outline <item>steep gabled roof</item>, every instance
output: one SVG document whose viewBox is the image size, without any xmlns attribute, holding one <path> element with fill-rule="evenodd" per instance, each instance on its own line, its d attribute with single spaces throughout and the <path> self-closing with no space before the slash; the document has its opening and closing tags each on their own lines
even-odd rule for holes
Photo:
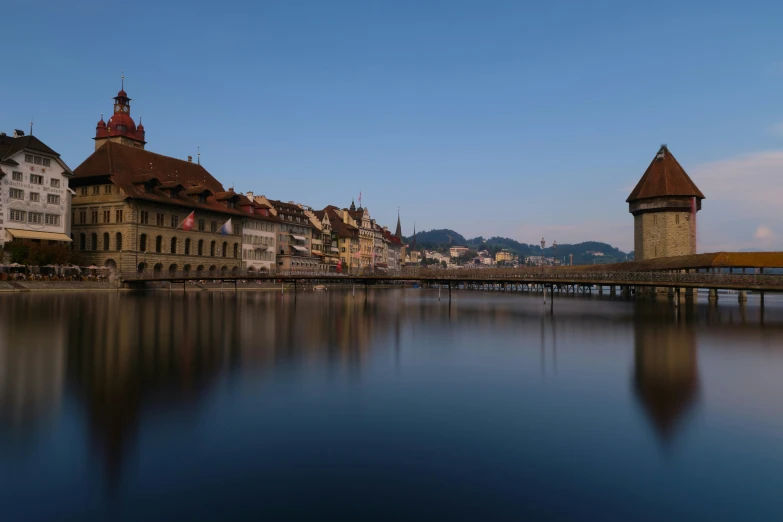
<svg viewBox="0 0 783 522">
<path fill-rule="evenodd" d="M 628 204 L 643 199 L 671 196 L 692 197 L 705 199 L 705 197 L 665 145 L 661 147 L 642 177 L 627 199 Z"/>
<path fill-rule="evenodd" d="M 37 137 L 29 135 L 16 138 L 9 136 L 0 136 L 0 159 L 6 158 L 20 151 L 25 149 L 39 152 L 54 156 L 59 158 L 59 154 L 39 140 Z"/>
</svg>

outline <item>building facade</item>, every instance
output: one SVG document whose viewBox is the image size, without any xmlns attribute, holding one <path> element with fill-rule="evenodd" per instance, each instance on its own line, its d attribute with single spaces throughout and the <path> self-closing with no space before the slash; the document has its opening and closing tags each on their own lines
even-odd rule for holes
<svg viewBox="0 0 783 522">
<path fill-rule="evenodd" d="M 252 200 L 252 193 L 248 193 L 247 197 L 243 197 L 240 203 L 240 208 L 245 209 L 249 215 L 244 218 L 242 230 L 242 269 L 250 273 L 276 273 L 276 254 L 277 238 L 279 230 L 279 220 L 271 214 L 271 210 L 268 206 L 260 204 Z"/>
<path fill-rule="evenodd" d="M 284 202 L 276 200 L 271 200 L 263 198 L 276 213 L 279 223 L 277 242 L 276 262 L 278 271 L 302 270 L 307 271 L 318 270 L 321 260 L 311 254 L 313 232 L 314 228 L 302 207 L 292 202 Z"/>
<path fill-rule="evenodd" d="M 143 126 L 135 127 L 129 113 L 129 99 L 123 90 L 115 98 L 115 114 L 105 126 L 99 122 L 95 135 L 96 149 L 75 171 L 69 183 L 74 192 L 72 211 L 72 229 L 73 247 L 81 251 L 89 264 L 109 267 L 111 272 L 171 273 L 179 271 L 196 274 L 225 274 L 238 272 L 242 265 L 242 229 L 249 210 L 239 208 L 242 198 L 231 190 L 227 191 L 201 164 L 156 154 L 145 150 Z M 193 214 L 192 224 L 185 220 Z"/>
<path fill-rule="evenodd" d="M 634 217 L 634 247 L 636 260 L 696 254 L 696 213 L 700 210 L 704 196 L 665 145 L 663 145 L 628 198 L 629 211 Z"/>
<path fill-rule="evenodd" d="M 71 193 L 69 189 L 69 180 L 73 174 L 57 153 L 34 136 L 25 136 L 23 131 L 16 130 L 12 137 L 0 133 L 0 250 L 7 243 L 15 240 L 66 244 L 70 242 Z"/>
</svg>

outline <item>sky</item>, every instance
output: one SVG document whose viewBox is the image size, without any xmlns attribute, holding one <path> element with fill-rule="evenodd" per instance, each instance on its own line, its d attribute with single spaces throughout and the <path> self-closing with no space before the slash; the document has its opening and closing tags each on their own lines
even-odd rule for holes
<svg viewBox="0 0 783 522">
<path fill-rule="evenodd" d="M 347 206 L 360 195 L 376 221 L 394 228 L 399 206 L 404 232 L 448 227 L 468 237 L 507 236 L 526 243 L 602 240 L 627 251 L 633 249 L 633 221 L 624 201 L 664 142 L 706 196 L 698 221 L 698 251 L 783 249 L 783 30 L 783 2 L 629 2 L 446 0 L 337 0 L 110 2 L 44 0 L 4 4 L 3 42 L 4 79 L 0 83 L 0 131 L 27 130 L 34 119 L 34 134 L 60 153 L 73 169 L 93 151 L 95 126 L 102 112 L 108 117 L 123 73 L 134 119 L 143 118 L 149 150 L 184 159 L 200 150 L 202 164 L 227 187 L 320 208 L 328 204 Z"/>
</svg>

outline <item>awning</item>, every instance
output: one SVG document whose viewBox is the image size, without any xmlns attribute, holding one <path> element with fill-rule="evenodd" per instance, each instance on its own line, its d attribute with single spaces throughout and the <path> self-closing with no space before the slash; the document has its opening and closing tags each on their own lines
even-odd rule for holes
<svg viewBox="0 0 783 522">
<path fill-rule="evenodd" d="M 336 247 L 332 247 L 329 249 L 333 252 L 339 252 L 339 249 Z"/>
<path fill-rule="evenodd" d="M 291 235 L 295 240 L 300 241 L 306 241 L 306 238 L 302 236 L 291 234 Z"/>
<path fill-rule="evenodd" d="M 291 247 L 300 252 L 307 252 L 307 249 L 308 248 L 295 245 L 290 245 Z"/>
<path fill-rule="evenodd" d="M 56 241 L 62 241 L 71 242 L 72 240 L 68 235 L 61 233 L 42 232 L 25 230 L 11 229 L 6 228 L 6 232 L 10 234 L 12 238 L 25 239 L 34 239 Z"/>
</svg>

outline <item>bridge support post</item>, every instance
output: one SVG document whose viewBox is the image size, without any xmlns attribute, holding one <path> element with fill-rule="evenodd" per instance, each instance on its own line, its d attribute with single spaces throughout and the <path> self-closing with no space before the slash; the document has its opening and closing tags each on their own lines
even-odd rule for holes
<svg viewBox="0 0 783 522">
<path fill-rule="evenodd" d="M 441 298 L 441 284 L 438 284 L 438 299 L 440 302 Z"/>
<path fill-rule="evenodd" d="M 603 286 L 599 284 L 600 285 L 597 285 L 599 297 L 603 295 Z"/>
<path fill-rule="evenodd" d="M 451 288 L 452 286 L 450 280 L 448 284 L 449 296 L 449 300 L 451 303 L 451 293 L 452 295 Z"/>
<path fill-rule="evenodd" d="M 747 293 L 745 290 L 741 290 L 738 294 L 738 301 L 741 302 L 746 302 L 747 300 Z"/>
<path fill-rule="evenodd" d="M 718 296 L 717 289 L 709 289 L 708 298 L 709 301 L 716 301 L 718 300 Z"/>
</svg>

